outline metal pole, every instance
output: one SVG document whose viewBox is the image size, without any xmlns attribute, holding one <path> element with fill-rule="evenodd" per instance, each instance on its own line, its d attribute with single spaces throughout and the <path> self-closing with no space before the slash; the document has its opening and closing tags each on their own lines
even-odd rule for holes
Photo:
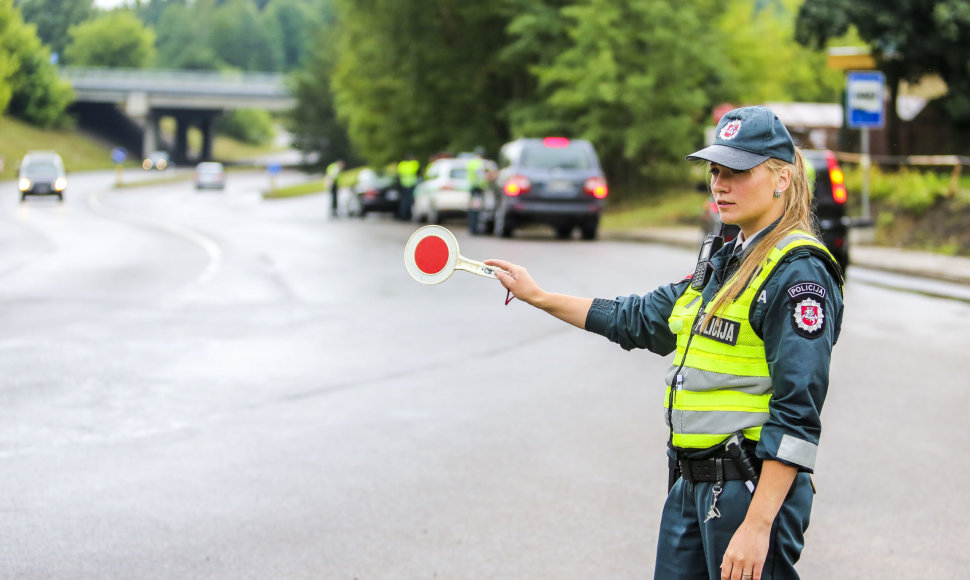
<svg viewBox="0 0 970 580">
<path fill-rule="evenodd" d="M 864 126 L 861 129 L 861 158 L 862 180 L 862 218 L 867 221 L 870 219 L 870 207 L 869 203 L 870 185 L 870 168 L 871 164 L 870 153 L 870 136 L 868 127 Z"/>
</svg>

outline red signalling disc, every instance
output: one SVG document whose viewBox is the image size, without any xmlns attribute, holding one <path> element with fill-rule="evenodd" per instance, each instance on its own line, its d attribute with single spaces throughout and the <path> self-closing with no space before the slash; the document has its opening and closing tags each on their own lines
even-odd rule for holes
<svg viewBox="0 0 970 580">
<path fill-rule="evenodd" d="M 447 243 L 440 237 L 434 235 L 430 235 L 419 241 L 415 249 L 414 256 L 415 263 L 420 271 L 426 274 L 431 275 L 439 273 L 447 265 L 449 257 L 449 249 Z"/>
</svg>

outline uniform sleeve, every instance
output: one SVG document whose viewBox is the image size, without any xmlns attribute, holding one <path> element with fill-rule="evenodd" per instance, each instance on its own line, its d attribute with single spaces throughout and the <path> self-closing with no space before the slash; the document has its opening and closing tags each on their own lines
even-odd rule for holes
<svg viewBox="0 0 970 580">
<path fill-rule="evenodd" d="M 777 460 L 797 467 L 802 471 L 813 472 L 821 430 L 820 414 L 828 389 L 831 352 L 839 334 L 843 308 L 842 297 L 838 285 L 819 257 L 805 254 L 779 265 L 755 303 L 752 314 L 752 322 L 762 319 L 761 332 L 765 345 L 766 357 L 774 391 L 769 408 L 769 418 L 763 426 L 756 453 L 759 458 Z"/>
<path fill-rule="evenodd" d="M 679 283 L 662 286 L 654 291 L 643 296 L 633 295 L 625 297 L 618 297 L 614 300 L 594 299 L 585 323 L 585 330 L 601 335 L 618 344 L 627 351 L 635 348 L 646 349 L 658 354 L 667 355 L 676 348 L 676 336 L 669 330 L 668 321 L 675 302 L 685 289 L 689 282 L 685 280 Z"/>
</svg>

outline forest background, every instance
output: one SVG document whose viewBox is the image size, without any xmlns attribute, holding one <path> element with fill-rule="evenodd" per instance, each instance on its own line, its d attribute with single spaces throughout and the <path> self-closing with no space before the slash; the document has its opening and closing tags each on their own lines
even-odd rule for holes
<svg viewBox="0 0 970 580">
<path fill-rule="evenodd" d="M 970 111 L 970 4 L 962 0 L 500 0 L 484 3 L 449 0 L 141 0 L 105 9 L 86 0 L 0 0 L 0 113 L 43 127 L 70 127 L 71 88 L 57 78 L 56 66 L 275 71 L 286 73 L 299 104 L 285 121 L 301 149 L 319 154 L 321 164 L 338 158 L 378 167 L 411 154 L 423 160 L 439 152 L 467 151 L 481 146 L 493 157 L 501 143 L 518 136 L 558 135 L 591 139 L 600 153 L 616 201 L 627 204 L 691 184 L 691 165 L 683 162 L 683 153 L 700 146 L 714 107 L 723 103 L 840 102 L 845 74 L 826 66 L 826 49 L 832 45 L 869 47 L 893 94 L 900 82 L 938 73 L 951 89 L 939 104 L 954 126 L 966 127 Z M 915 171 L 922 206 L 934 210 L 940 203 L 962 209 L 967 188 Z M 224 116 L 219 130 L 253 142 L 268 138 L 274 124 L 266 112 L 250 111 Z M 970 245 L 958 240 L 949 242 L 958 254 Z M 890 142 L 896 119 L 889 107 Z M 904 193 L 913 198 L 912 177 Z"/>
</svg>

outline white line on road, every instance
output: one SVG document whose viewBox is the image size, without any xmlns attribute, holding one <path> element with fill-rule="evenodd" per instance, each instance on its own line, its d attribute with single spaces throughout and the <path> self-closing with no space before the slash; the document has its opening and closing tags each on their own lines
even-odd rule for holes
<svg viewBox="0 0 970 580">
<path fill-rule="evenodd" d="M 208 283 L 221 268 L 223 251 L 217 242 L 205 235 L 182 225 L 161 221 L 106 205 L 101 199 L 102 192 L 96 192 L 87 198 L 89 206 L 96 212 L 106 217 L 112 217 L 133 225 L 149 227 L 181 238 L 197 245 L 206 253 L 208 260 L 206 268 L 191 284 L 202 285 Z"/>
</svg>

